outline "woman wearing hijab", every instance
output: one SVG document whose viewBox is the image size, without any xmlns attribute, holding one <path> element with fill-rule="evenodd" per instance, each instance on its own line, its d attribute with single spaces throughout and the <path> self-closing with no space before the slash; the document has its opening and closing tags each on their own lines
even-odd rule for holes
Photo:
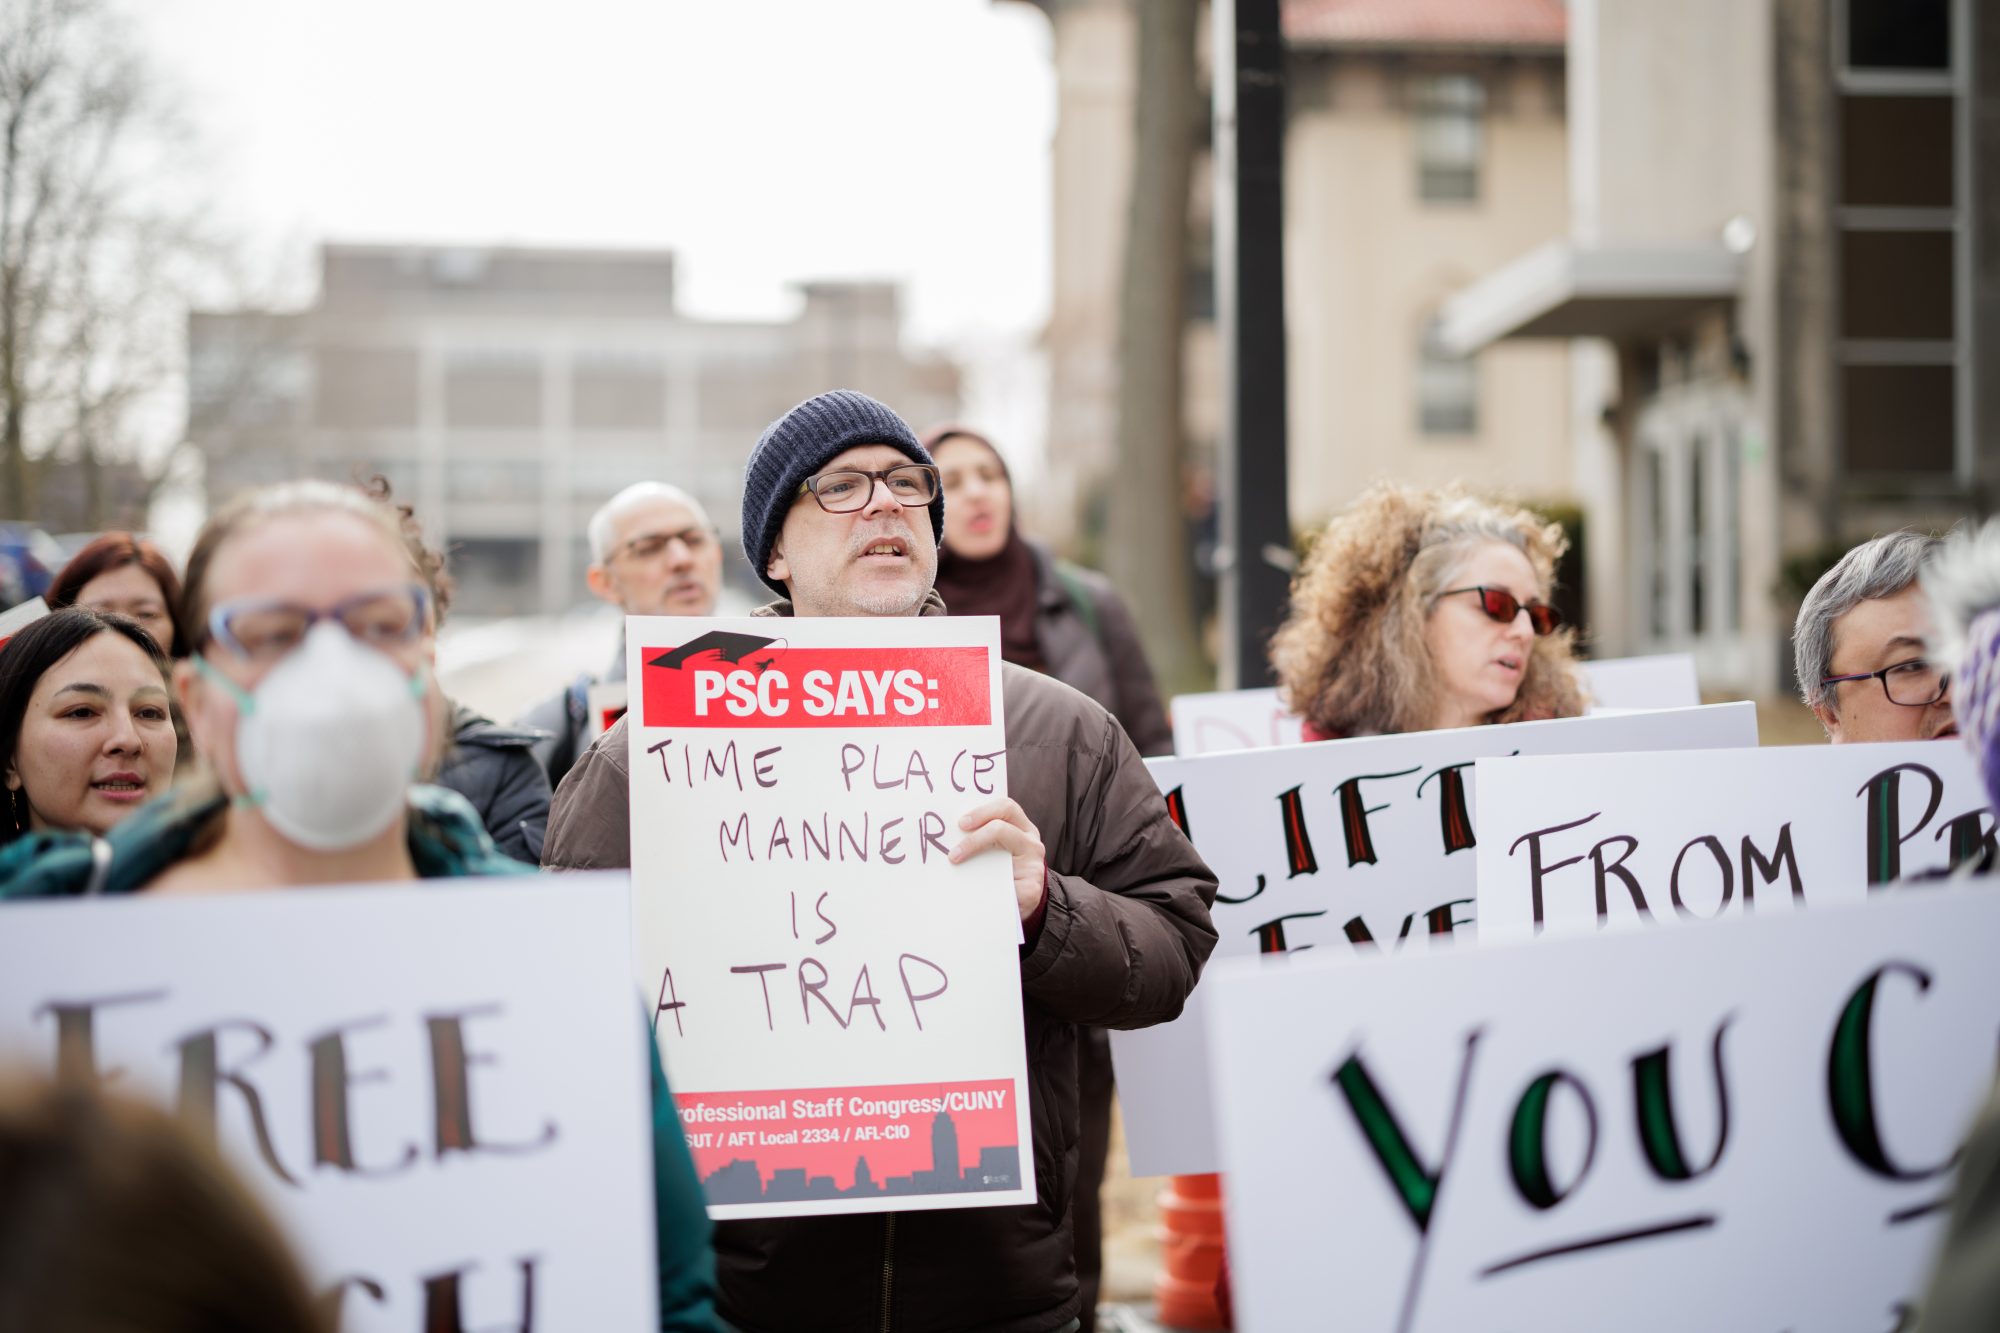
<svg viewBox="0 0 2000 1333">
<path fill-rule="evenodd" d="M 1095 699 L 1116 717 L 1142 756 L 1171 754 L 1171 731 L 1130 612 L 1121 597 L 1101 575 L 1057 560 L 1042 546 L 1022 536 L 1017 525 L 1009 471 L 994 446 L 981 435 L 960 425 L 934 427 L 924 438 L 939 468 L 946 503 L 945 534 L 935 586 L 950 614 L 999 616 L 1004 660 L 1048 674 Z"/>
</svg>

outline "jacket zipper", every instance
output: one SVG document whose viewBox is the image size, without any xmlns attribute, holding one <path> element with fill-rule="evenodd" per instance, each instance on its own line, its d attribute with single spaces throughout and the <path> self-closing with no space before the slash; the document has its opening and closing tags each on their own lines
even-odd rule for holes
<svg viewBox="0 0 2000 1333">
<path fill-rule="evenodd" d="M 880 1333 L 890 1333 L 891 1327 L 890 1305 L 893 1281 L 894 1261 L 894 1246 L 897 1215 L 893 1212 L 885 1215 L 885 1236 L 882 1273 Z"/>
</svg>

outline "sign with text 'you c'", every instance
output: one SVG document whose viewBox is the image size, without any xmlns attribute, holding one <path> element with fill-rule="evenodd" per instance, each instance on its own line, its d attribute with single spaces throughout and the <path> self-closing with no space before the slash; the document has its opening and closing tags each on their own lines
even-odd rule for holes
<svg viewBox="0 0 2000 1333">
<path fill-rule="evenodd" d="M 1865 899 L 1870 891 L 1898 880 L 1936 877 L 1966 865 L 1991 866 L 1995 850 L 1995 819 L 1975 765 L 1959 739 L 1925 742 L 1782 747 L 1745 751 L 1482 758 L 1478 763 L 1478 914 L 1483 942 L 1695 921 Z"/>
<path fill-rule="evenodd" d="M 631 1333 L 658 1328 L 649 1067 L 640 1005 L 626 970 L 630 932 L 623 874 L 394 887 L 343 887 L 194 898 L 141 898 L 0 905 L 0 1063 L 92 1079 L 176 1109 L 200 1135 L 211 1136 L 279 1220 L 345 1333 L 413 1333 L 433 1329 L 592 1329 Z"/>
<path fill-rule="evenodd" d="M 730 1218 L 1018 1204 L 1034 1201 L 1018 947 L 1021 932 L 1008 857 L 994 852 L 951 866 L 961 816 L 1008 793 L 996 618 L 628 619 L 634 958 L 712 1216 Z"/>
<path fill-rule="evenodd" d="M 1482 824 L 1475 837 L 1473 764 L 1486 756 L 1755 746 L 1755 705 L 1740 703 L 1683 710 L 1463 728 L 1148 762 L 1173 814 L 1219 879 L 1212 915 L 1219 937 L 1215 957 L 1267 955 L 1314 949 L 1349 955 L 1407 954 L 1472 933 L 1477 849 L 1487 840 Z M 1216 1171 L 1205 1040 L 1205 985 L 1197 987 L 1180 1019 L 1155 1028 L 1111 1034 L 1132 1169 L 1138 1175 Z"/>
<path fill-rule="evenodd" d="M 1725 921 L 1702 930 L 1639 932 L 1345 965 L 1307 955 L 1279 967 L 1219 969 L 1208 976 L 1236 1310 L 1245 1333 L 1354 1329 L 1380 1333 L 1576 1333 L 1729 1330 L 1858 1333 L 1906 1328 L 1943 1223 L 1959 1143 L 1992 1082 L 2000 1024 L 2000 974 L 1990 963 L 2000 929 L 2000 893 L 1941 885 L 1867 906 Z"/>
</svg>

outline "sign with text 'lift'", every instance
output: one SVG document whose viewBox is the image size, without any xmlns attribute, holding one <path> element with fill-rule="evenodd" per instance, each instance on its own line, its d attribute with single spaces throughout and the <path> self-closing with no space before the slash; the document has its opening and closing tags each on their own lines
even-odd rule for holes
<svg viewBox="0 0 2000 1333">
<path fill-rule="evenodd" d="M 1473 764 L 1486 756 L 1755 746 L 1754 704 L 1738 703 L 1690 709 L 1452 729 L 1147 762 L 1170 810 L 1220 881 L 1212 916 L 1220 938 L 1213 957 L 1275 955 L 1309 948 L 1349 955 L 1407 955 L 1456 940 L 1470 943 L 1475 928 L 1475 866 L 1486 836 L 1477 819 Z M 1218 1162 L 1210 1112 L 1203 983 L 1175 1022 L 1111 1036 L 1132 1168 L 1137 1175 L 1215 1171 Z"/>
</svg>

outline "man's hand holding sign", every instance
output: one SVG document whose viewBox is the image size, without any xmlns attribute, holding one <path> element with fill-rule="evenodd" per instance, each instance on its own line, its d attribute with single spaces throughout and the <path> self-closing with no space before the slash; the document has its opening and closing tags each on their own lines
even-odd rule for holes
<svg viewBox="0 0 2000 1333">
<path fill-rule="evenodd" d="M 967 833 L 950 854 L 951 863 L 958 864 L 985 850 L 999 849 L 1011 856 L 1014 888 L 1022 922 L 1031 922 L 1044 904 L 1046 895 L 1046 866 L 1039 831 L 1020 805 L 1011 798 L 1001 798 L 982 805 L 960 817 L 959 828 Z"/>
</svg>

